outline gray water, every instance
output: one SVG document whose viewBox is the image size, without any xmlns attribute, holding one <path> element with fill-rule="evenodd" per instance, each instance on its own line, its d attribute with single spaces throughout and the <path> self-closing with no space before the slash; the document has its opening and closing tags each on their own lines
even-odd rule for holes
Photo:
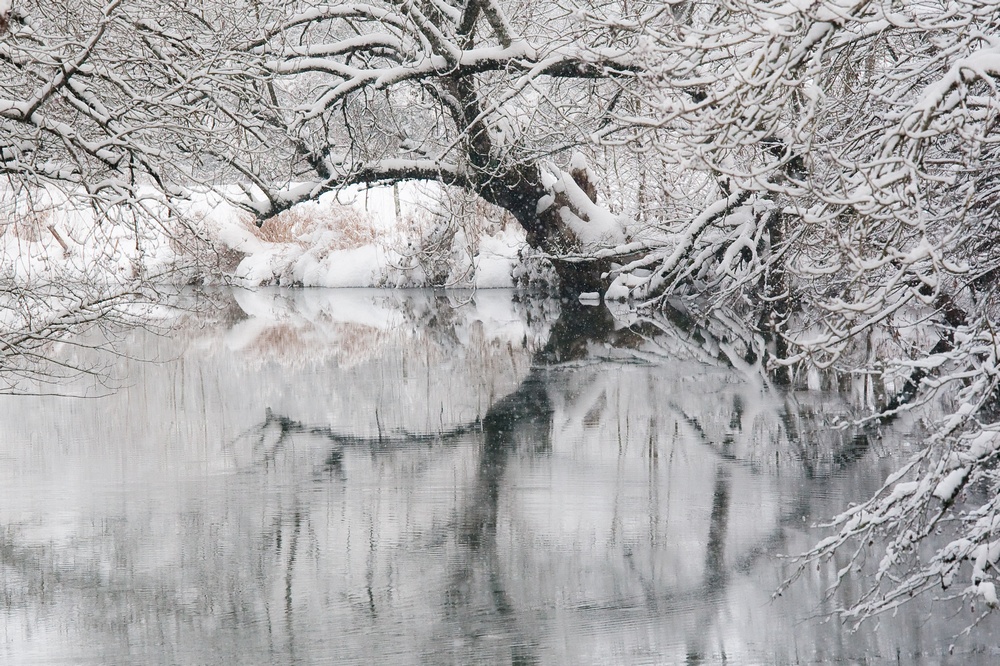
<svg viewBox="0 0 1000 666">
<path fill-rule="evenodd" d="M 811 526 L 877 489 L 914 441 L 903 427 L 868 437 L 829 427 L 851 410 L 843 396 L 818 391 L 786 393 L 766 383 L 734 341 L 665 324 L 630 329 L 605 310 L 515 303 L 509 291 L 443 296 L 428 292 L 303 290 L 222 293 L 199 312 L 163 314 L 154 327 L 123 330 L 114 344 L 95 331 L 76 341 L 97 346 L 59 345 L 50 354 L 98 370 L 59 385 L 58 392 L 90 397 L 4 396 L 0 404 L 0 664 L 510 663 L 514 664 L 993 663 L 990 625 L 946 650 L 972 615 L 917 603 L 853 633 L 828 614 L 860 589 L 854 582 L 823 600 L 837 561 L 811 572 L 774 602 L 770 595 L 793 566 L 779 555 L 801 552 L 824 534 Z"/>
</svg>

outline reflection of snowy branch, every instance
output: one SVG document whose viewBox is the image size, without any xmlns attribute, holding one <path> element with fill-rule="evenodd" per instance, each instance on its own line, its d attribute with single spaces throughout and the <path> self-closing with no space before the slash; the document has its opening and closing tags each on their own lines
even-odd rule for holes
<svg viewBox="0 0 1000 666">
<path fill-rule="evenodd" d="M 51 285 L 46 288 L 34 288 L 7 287 L 0 310 L 8 322 L 6 329 L 0 332 L 0 377 L 6 384 L 5 393 L 39 393 L 38 384 L 64 384 L 67 379 L 79 374 L 89 374 L 103 380 L 104 376 L 95 366 L 81 365 L 62 350 L 55 351 L 54 346 L 57 342 L 68 348 L 88 348 L 92 346 L 81 335 L 90 326 L 121 323 L 127 319 L 121 308 L 125 304 L 149 295 L 132 288 L 112 289 L 96 294 L 84 293 L 77 295 L 62 285 Z M 105 343 L 101 348 L 111 351 Z"/>
<path fill-rule="evenodd" d="M 305 434 L 317 436 L 339 445 L 379 448 L 392 448 L 427 443 L 445 443 L 473 432 L 482 432 L 482 423 L 478 420 L 469 424 L 461 425 L 435 432 L 410 432 L 400 429 L 380 433 L 375 437 L 366 437 L 342 433 L 328 426 L 308 425 L 274 413 L 268 407 L 264 421 L 258 428 L 263 431 L 271 426 L 276 426 L 280 432 L 279 441 L 292 434 Z"/>
<path fill-rule="evenodd" d="M 839 514 L 829 525 L 833 533 L 800 556 L 798 565 L 786 585 L 812 566 L 829 560 L 837 553 L 847 554 L 847 562 L 840 564 L 829 595 L 846 579 L 869 572 L 868 583 L 842 614 L 856 623 L 892 610 L 909 601 L 913 596 L 939 587 L 948 590 L 965 575 L 969 583 L 951 594 L 974 605 L 981 600 L 988 611 L 997 607 L 996 586 L 996 517 L 1000 507 L 995 494 L 995 469 L 1000 449 L 1000 424 L 996 423 L 998 380 L 996 373 L 982 374 L 983 365 L 993 365 L 1000 356 L 995 338 L 961 336 L 959 343 L 962 353 L 955 356 L 947 371 L 932 380 L 924 379 L 924 390 L 934 395 L 948 385 L 957 385 L 958 407 L 931 424 L 930 434 L 918 453 L 893 474 L 871 498 Z M 952 540 L 945 543 L 940 534 L 951 534 Z M 877 568 L 865 564 L 874 555 Z"/>
</svg>

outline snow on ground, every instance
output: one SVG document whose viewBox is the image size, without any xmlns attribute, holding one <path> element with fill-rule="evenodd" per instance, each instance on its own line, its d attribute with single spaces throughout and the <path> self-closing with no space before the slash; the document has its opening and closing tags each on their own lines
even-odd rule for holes
<svg viewBox="0 0 1000 666">
<path fill-rule="evenodd" d="M 512 274 L 518 259 L 518 251 L 525 243 L 523 231 L 507 228 L 492 236 L 485 236 L 479 240 L 479 252 L 476 258 L 475 267 L 475 281 L 476 287 L 482 289 L 507 288 L 512 286 Z"/>
<path fill-rule="evenodd" d="M 0 261 L 6 274 L 20 284 L 61 281 L 91 284 L 121 284 L 139 276 L 161 283 L 211 282 L 221 274 L 246 287 L 278 284 L 326 287 L 430 286 L 419 257 L 420 243 L 441 221 L 429 212 L 436 207 L 436 192 L 424 184 L 402 183 L 394 193 L 393 187 L 358 188 L 322 197 L 318 202 L 303 203 L 257 229 L 250 216 L 214 193 L 195 194 L 180 207 L 187 219 L 162 221 L 102 218 L 95 211 L 55 190 L 27 195 L 0 191 Z M 478 224 L 472 226 L 488 229 L 470 241 L 463 232 L 456 234 L 449 252 L 444 253 L 454 265 L 451 274 L 480 289 L 513 287 L 511 274 L 525 240 L 521 229 Z"/>
</svg>

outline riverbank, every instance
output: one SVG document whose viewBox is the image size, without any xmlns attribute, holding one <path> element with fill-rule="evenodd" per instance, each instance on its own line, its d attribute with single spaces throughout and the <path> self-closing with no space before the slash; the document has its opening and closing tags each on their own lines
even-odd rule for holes
<svg viewBox="0 0 1000 666">
<path fill-rule="evenodd" d="M 520 252 L 526 247 L 523 230 L 502 220 L 471 216 L 458 217 L 443 206 L 440 187 L 405 183 L 392 187 L 351 188 L 296 207 L 257 227 L 252 217 L 213 192 L 197 193 L 176 204 L 178 215 L 167 215 L 162 207 L 150 202 L 146 218 L 100 217 L 98 212 L 54 189 L 35 193 L 29 198 L 9 198 L 7 204 L 9 220 L 0 234 L 0 265 L 13 282 L 24 285 L 45 281 L 87 285 L 119 285 L 138 279 L 154 283 L 230 283 L 247 287 L 275 285 L 317 287 L 412 287 L 443 286 L 484 289 L 513 287 Z"/>
</svg>

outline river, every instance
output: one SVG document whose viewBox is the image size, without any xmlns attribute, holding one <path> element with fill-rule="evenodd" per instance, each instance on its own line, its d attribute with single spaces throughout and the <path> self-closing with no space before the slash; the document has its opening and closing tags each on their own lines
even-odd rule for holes
<svg viewBox="0 0 1000 666">
<path fill-rule="evenodd" d="M 620 664 L 992 663 L 998 657 L 988 626 L 961 640 L 953 638 L 974 616 L 917 600 L 895 615 L 853 631 L 828 614 L 860 588 L 854 582 L 823 599 L 838 561 L 809 572 L 778 599 L 770 595 L 793 567 L 783 555 L 799 553 L 824 535 L 814 524 L 874 492 L 917 440 L 905 425 L 868 435 L 830 427 L 850 412 L 849 400 L 833 391 L 783 391 L 764 380 L 739 338 L 662 323 L 629 326 L 602 307 L 523 301 L 506 291 L 448 294 L 420 291 L 261 290 L 188 294 L 148 326 L 88 333 L 51 349 L 52 357 L 94 369 L 34 395 L 0 397 L 0 662 L 7 664 L 370 664 Z"/>
</svg>

